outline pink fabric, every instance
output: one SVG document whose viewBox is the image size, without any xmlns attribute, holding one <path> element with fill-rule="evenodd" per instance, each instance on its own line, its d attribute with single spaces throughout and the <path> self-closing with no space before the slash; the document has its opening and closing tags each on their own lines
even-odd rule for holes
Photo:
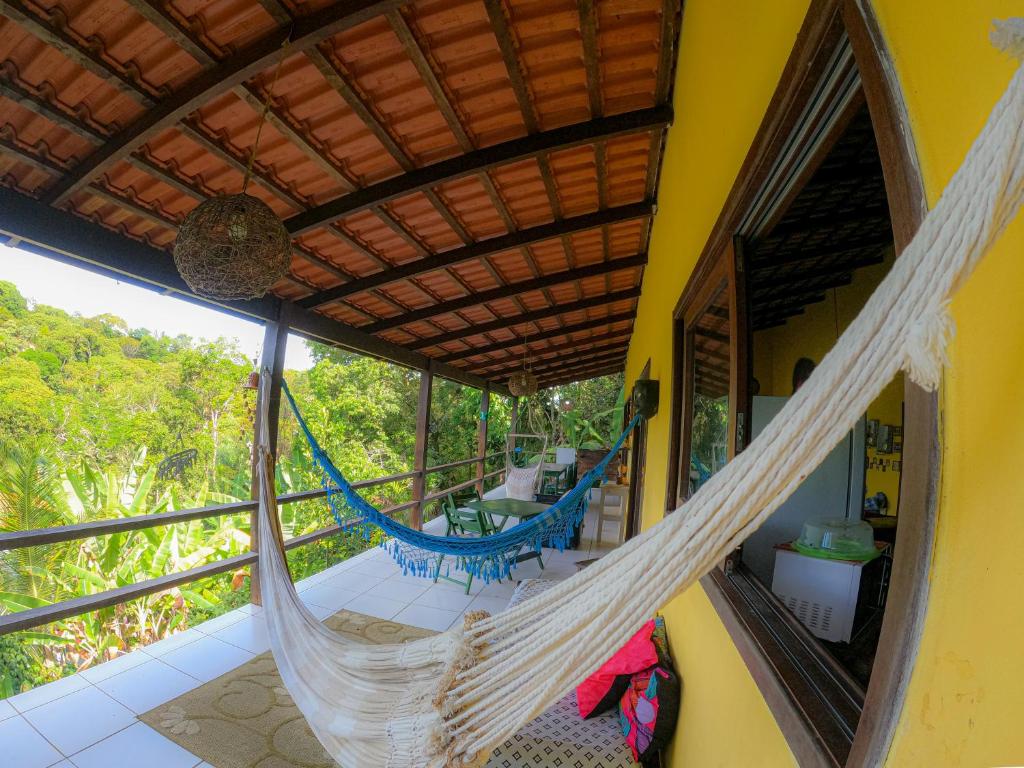
<svg viewBox="0 0 1024 768">
<path fill-rule="evenodd" d="M 651 638 L 656 622 L 652 619 L 643 626 L 622 648 L 581 684 L 576 689 L 579 714 L 584 718 L 608 709 L 617 704 L 629 683 L 631 674 L 647 669 L 658 663 L 657 651 Z"/>
</svg>

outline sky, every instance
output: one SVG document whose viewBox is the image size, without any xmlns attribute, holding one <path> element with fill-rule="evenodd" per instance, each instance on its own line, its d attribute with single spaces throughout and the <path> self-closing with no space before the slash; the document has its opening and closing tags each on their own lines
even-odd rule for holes
<svg viewBox="0 0 1024 768">
<path fill-rule="evenodd" d="M 262 346 L 264 330 L 262 325 L 126 283 L 15 248 L 0 245 L 0 279 L 13 283 L 23 295 L 32 302 L 44 304 L 87 317 L 103 314 L 111 314 L 121 317 L 131 328 L 145 328 L 155 334 L 174 336 L 181 334 L 211 341 L 221 337 L 236 341 L 241 351 L 250 359 L 258 359 Z M 290 335 L 286 350 L 285 368 L 304 371 L 313 364 L 303 339 Z"/>
</svg>

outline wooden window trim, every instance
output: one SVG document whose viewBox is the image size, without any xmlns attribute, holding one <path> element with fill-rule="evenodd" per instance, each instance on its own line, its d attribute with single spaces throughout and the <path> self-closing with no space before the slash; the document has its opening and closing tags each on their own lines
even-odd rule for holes
<svg viewBox="0 0 1024 768">
<path fill-rule="evenodd" d="M 869 687 L 863 696 L 856 732 L 849 734 L 848 718 L 822 707 L 808 706 L 808 672 L 791 651 L 790 643 L 799 640 L 802 626 L 787 615 L 769 591 L 747 577 L 744 566 L 717 569 L 700 581 L 731 636 L 800 765 L 857 768 L 884 764 L 904 702 L 906 690 L 917 654 L 928 597 L 928 578 L 936 518 L 939 465 L 937 397 L 906 381 L 904 397 L 906 415 L 900 517 L 889 598 Z M 686 308 L 694 305 L 759 192 L 770 181 L 776 161 L 810 99 L 828 56 L 844 33 L 848 37 L 875 132 L 884 175 L 897 253 L 910 241 L 928 209 L 910 127 L 895 70 L 870 4 L 861 0 L 813 0 L 761 126 L 674 313 L 672 418 L 666 510 L 677 508 L 678 466 L 684 443 L 681 414 L 686 406 L 686 394 L 676 387 L 690 347 L 683 335 Z M 819 690 L 837 684 L 844 690 L 833 694 L 858 700 L 856 682 L 817 675 Z M 829 664 L 823 650 L 815 660 L 819 672 Z"/>
</svg>

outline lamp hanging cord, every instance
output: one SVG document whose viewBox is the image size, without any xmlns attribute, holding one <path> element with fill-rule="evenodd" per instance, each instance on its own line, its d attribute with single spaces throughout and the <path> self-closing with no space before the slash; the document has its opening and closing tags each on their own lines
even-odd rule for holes
<svg viewBox="0 0 1024 768">
<path fill-rule="evenodd" d="M 268 114 L 278 78 L 280 73 L 288 46 L 290 44 L 294 26 L 294 23 L 282 42 L 281 49 L 277 65 L 275 69 L 270 88 L 267 92 L 258 124 L 255 140 L 248 161 L 243 181 L 242 194 L 246 192 L 252 173 L 255 158 L 259 144 L 263 127 Z"/>
</svg>

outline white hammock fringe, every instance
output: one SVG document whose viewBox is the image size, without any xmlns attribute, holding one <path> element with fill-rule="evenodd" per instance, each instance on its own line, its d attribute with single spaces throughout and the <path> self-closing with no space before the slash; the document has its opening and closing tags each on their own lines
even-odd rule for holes
<svg viewBox="0 0 1024 768">
<path fill-rule="evenodd" d="M 949 301 L 927 311 L 918 319 L 912 323 L 907 335 L 905 369 L 911 380 L 929 392 L 937 391 L 941 382 L 943 367 L 949 364 L 947 346 L 955 331 L 955 324 L 949 312 Z"/>
<path fill-rule="evenodd" d="M 492 750 L 596 669 L 658 609 L 697 580 L 762 524 L 821 462 L 900 369 L 928 389 L 939 386 L 952 326 L 947 305 L 952 297 L 1019 210 L 1024 194 L 1024 67 L 1019 67 L 944 193 L 868 302 L 811 376 L 755 440 L 676 511 L 582 571 L 535 598 L 494 616 L 471 616 L 464 627 L 405 645 L 367 645 L 329 631 L 306 609 L 294 590 L 283 554 L 272 542 L 279 539 L 271 460 L 260 462 L 259 570 L 271 647 L 288 690 L 327 751 L 345 768 L 465 768 L 485 762 Z M 1024 58 L 1024 19 L 1012 19 L 994 26 L 992 41 L 1016 56 Z M 266 408 L 266 382 L 261 382 L 260 409 Z M 259 446 L 267 446 L 265 420 Z"/>
</svg>

